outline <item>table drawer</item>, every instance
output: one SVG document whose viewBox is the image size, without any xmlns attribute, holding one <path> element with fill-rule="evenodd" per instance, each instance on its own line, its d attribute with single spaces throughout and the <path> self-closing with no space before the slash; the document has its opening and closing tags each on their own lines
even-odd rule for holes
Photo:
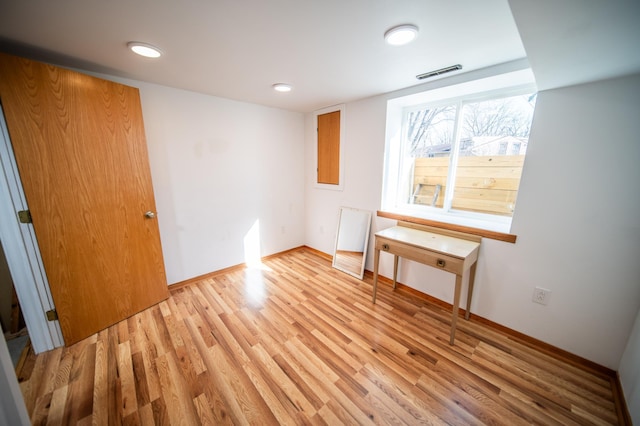
<svg viewBox="0 0 640 426">
<path fill-rule="evenodd" d="M 382 237 L 376 236 L 375 247 L 378 250 L 390 253 L 407 259 L 412 260 L 459 275 L 463 275 L 464 265 L 464 260 L 454 257 L 435 252 L 428 251 L 423 248 L 420 248 L 394 240 L 389 239 Z"/>
</svg>

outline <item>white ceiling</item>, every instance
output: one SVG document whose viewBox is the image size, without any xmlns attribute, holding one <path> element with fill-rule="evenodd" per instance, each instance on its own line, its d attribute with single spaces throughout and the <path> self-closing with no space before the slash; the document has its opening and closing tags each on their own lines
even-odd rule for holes
<svg viewBox="0 0 640 426">
<path fill-rule="evenodd" d="M 80 69 L 151 82 L 237 100 L 304 112 L 419 84 L 416 74 L 460 63 L 464 72 L 527 57 L 518 30 L 522 35 L 539 87 L 555 87 L 640 69 L 637 0 L 343 0 L 0 0 L 0 50 Z M 418 38 L 409 46 L 393 47 L 384 44 L 383 35 L 389 27 L 410 22 L 421 28 Z M 166 53 L 162 58 L 154 60 L 137 57 L 125 48 L 128 41 L 141 41 L 156 45 Z M 278 82 L 291 83 L 295 90 L 285 94 L 273 92 L 271 85 Z M 611 56 L 617 62 L 592 67 L 602 56 Z M 625 37 L 621 47 L 611 48 L 611 43 Z"/>
<path fill-rule="evenodd" d="M 468 71 L 525 57 L 525 53 L 506 0 L 285 0 L 0 0 L 0 37 L 22 44 L 19 49 L 32 46 L 39 50 L 28 55 L 47 55 L 45 59 L 64 65 L 176 87 L 228 98 L 305 112 L 418 84 L 417 74 L 459 63 Z M 387 46 L 382 36 L 389 27 L 411 22 L 420 28 L 419 36 L 411 45 L 400 47 Z M 137 57 L 125 48 L 128 41 L 142 41 L 158 46 L 166 53 L 161 59 L 153 60 Z M 278 82 L 291 83 L 295 89 L 288 94 L 274 93 L 271 86 Z"/>
</svg>

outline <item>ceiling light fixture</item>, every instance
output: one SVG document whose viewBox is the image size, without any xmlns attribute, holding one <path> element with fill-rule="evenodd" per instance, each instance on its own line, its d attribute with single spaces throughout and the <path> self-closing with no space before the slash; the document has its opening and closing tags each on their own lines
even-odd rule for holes
<svg viewBox="0 0 640 426">
<path fill-rule="evenodd" d="M 392 28 L 385 32 L 384 37 L 387 43 L 394 46 L 398 46 L 406 44 L 412 41 L 417 37 L 418 31 L 418 27 L 414 25 L 408 24 L 404 24 Z"/>
<path fill-rule="evenodd" d="M 156 47 L 147 43 L 137 42 L 127 42 L 127 47 L 135 53 L 142 56 L 150 58 L 157 58 L 162 55 L 162 51 Z"/>
<path fill-rule="evenodd" d="M 290 84 L 282 83 L 277 83 L 272 85 L 273 89 L 279 92 L 290 92 L 293 88 Z"/>
</svg>

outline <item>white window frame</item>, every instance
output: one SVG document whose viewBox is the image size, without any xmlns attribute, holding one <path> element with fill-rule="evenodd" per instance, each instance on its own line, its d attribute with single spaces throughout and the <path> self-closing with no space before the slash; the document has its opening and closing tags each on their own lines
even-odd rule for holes
<svg viewBox="0 0 640 426">
<path fill-rule="evenodd" d="M 457 108 L 462 108 L 465 104 L 481 101 L 537 92 L 531 71 L 526 69 L 441 88 L 389 100 L 387 107 L 387 126 L 385 150 L 384 178 L 382 200 L 382 211 L 451 224 L 465 226 L 506 233 L 510 232 L 512 217 L 451 209 L 457 162 L 459 156 L 458 121 L 460 115 L 456 113 L 456 121 L 454 125 L 454 141 L 449 159 L 449 172 L 447 178 L 447 190 L 442 208 L 408 203 L 402 184 L 403 165 L 408 112 L 423 108 L 457 104 Z"/>
</svg>

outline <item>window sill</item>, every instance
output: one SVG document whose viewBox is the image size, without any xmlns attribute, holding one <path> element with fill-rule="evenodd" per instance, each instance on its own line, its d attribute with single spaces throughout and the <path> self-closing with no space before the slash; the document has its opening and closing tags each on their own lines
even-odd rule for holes
<svg viewBox="0 0 640 426">
<path fill-rule="evenodd" d="M 505 233 L 477 228 L 453 224 L 410 216 L 379 210 L 377 212 L 377 216 L 386 218 L 425 225 L 431 226 L 437 228 L 465 233 L 479 236 L 487 238 L 512 243 L 516 243 L 517 236 L 513 234 Z"/>
</svg>

